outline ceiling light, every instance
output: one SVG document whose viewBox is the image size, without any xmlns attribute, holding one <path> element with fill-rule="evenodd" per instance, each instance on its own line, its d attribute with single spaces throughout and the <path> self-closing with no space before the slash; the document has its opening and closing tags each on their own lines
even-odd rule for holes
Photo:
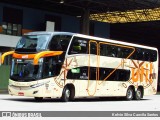
<svg viewBox="0 0 160 120">
<path fill-rule="evenodd" d="M 63 4 L 64 2 L 64 0 L 61 0 L 60 3 Z"/>
<path fill-rule="evenodd" d="M 134 10 L 130 10 L 123 12 L 119 11 L 109 12 L 103 13 L 91 14 L 90 16 L 90 20 L 101 21 L 101 22 L 114 23 L 120 23 L 135 22 L 153 21 L 157 21 L 160 20 L 160 8 L 153 8 L 155 9 L 150 9 Z"/>
<path fill-rule="evenodd" d="M 76 16 L 77 18 L 81 18 L 81 16 Z"/>
</svg>

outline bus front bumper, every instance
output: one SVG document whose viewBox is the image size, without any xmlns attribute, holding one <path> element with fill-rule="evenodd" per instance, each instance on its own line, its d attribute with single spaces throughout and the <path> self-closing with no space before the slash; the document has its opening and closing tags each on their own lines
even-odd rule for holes
<svg viewBox="0 0 160 120">
<path fill-rule="evenodd" d="M 34 86 L 36 87 L 32 86 L 34 87 L 28 86 L 17 86 L 9 85 L 8 87 L 8 91 L 10 95 L 20 96 L 35 97 L 44 97 L 45 96 L 44 94 L 45 88 L 46 90 L 45 85 L 42 85 L 38 87 Z"/>
</svg>

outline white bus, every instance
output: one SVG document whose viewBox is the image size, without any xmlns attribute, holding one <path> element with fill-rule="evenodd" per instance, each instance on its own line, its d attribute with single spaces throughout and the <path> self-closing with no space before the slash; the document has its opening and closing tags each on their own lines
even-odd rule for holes
<svg viewBox="0 0 160 120">
<path fill-rule="evenodd" d="M 109 39 L 105 39 L 96 37 L 73 33 L 61 32 L 31 32 L 23 36 L 18 43 L 14 51 L 7 52 L 2 55 L 2 63 L 4 62 L 4 58 L 8 55 L 12 55 L 12 61 L 10 77 L 9 81 L 8 90 L 10 95 L 23 96 L 33 97 L 39 101 L 46 97 L 55 98 L 60 98 L 65 102 L 73 100 L 80 97 L 125 97 L 128 101 L 133 99 L 138 100 L 142 99 L 144 95 L 149 95 L 156 94 L 157 89 L 158 67 L 158 52 L 157 48 L 124 42 Z"/>
</svg>

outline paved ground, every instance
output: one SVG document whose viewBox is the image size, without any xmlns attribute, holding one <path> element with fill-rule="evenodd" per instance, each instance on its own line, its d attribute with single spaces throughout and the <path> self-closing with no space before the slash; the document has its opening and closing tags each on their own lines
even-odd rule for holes
<svg viewBox="0 0 160 120">
<path fill-rule="evenodd" d="M 12 96 L 5 94 L 1 94 L 0 97 L 0 111 L 160 111 L 160 95 L 145 96 L 143 100 L 137 101 L 126 101 L 123 99 L 110 98 L 100 99 L 96 98 L 94 99 L 76 99 L 75 101 L 71 102 L 64 103 L 62 102 L 58 99 L 45 99 L 41 102 L 36 102 L 33 98 Z"/>
</svg>

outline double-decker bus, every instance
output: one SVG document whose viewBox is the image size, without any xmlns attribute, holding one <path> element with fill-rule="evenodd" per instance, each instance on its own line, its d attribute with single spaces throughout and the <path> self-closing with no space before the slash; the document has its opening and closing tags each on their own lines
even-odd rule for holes
<svg viewBox="0 0 160 120">
<path fill-rule="evenodd" d="M 142 99 L 144 95 L 149 95 L 156 94 L 157 89 L 158 67 L 158 52 L 157 48 L 151 47 L 119 41 L 108 39 L 101 38 L 79 34 L 74 33 L 62 32 L 30 32 L 32 33 L 25 34 L 19 41 L 14 51 L 5 52 L 2 56 L 2 63 L 4 62 L 5 56 L 12 55 L 12 62 L 9 82 L 8 89 L 10 95 L 23 96 L 33 97 L 39 101 L 46 97 L 53 98 L 60 98 L 65 102 L 73 100 L 80 97 L 125 97 L 128 101 L 133 99 L 138 100 Z"/>
</svg>

